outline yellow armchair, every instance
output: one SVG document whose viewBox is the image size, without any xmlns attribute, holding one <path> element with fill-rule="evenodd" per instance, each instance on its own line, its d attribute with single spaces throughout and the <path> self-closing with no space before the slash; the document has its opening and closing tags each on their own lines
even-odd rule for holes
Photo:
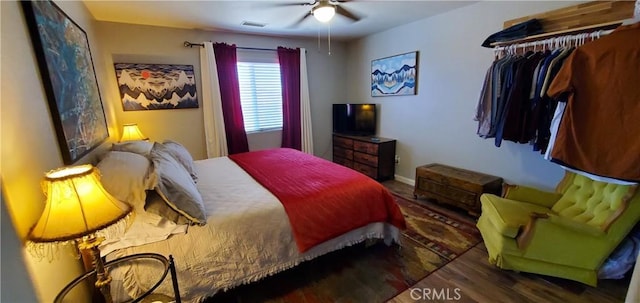
<svg viewBox="0 0 640 303">
<path fill-rule="evenodd" d="M 598 270 L 609 255 L 630 231 L 640 219 L 640 195 L 636 190 L 638 186 L 620 185 L 595 181 L 583 176 L 568 172 L 557 186 L 555 192 L 545 192 L 530 187 L 506 185 L 502 197 L 490 194 L 481 195 L 482 213 L 477 224 L 489 253 L 489 262 L 501 268 L 565 278 L 596 286 Z"/>
</svg>

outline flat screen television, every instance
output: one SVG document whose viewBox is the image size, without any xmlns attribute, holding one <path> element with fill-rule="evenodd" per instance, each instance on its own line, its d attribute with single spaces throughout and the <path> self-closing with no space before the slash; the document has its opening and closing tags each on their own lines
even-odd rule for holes
<svg viewBox="0 0 640 303">
<path fill-rule="evenodd" d="M 333 132 L 339 134 L 363 136 L 374 136 L 376 133 L 376 104 L 333 104 Z"/>
</svg>

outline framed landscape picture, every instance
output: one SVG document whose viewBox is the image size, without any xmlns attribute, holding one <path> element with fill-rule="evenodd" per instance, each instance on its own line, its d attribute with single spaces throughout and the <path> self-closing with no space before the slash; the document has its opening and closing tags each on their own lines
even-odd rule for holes
<svg viewBox="0 0 640 303">
<path fill-rule="evenodd" d="M 371 69 L 371 95 L 375 97 L 380 96 L 416 95 L 418 51 L 403 54 L 372 60 Z"/>
<path fill-rule="evenodd" d="M 72 164 L 98 146 L 109 137 L 105 114 L 98 86 L 86 32 L 51 1 L 21 1 L 34 49 L 64 164 Z"/>
<path fill-rule="evenodd" d="M 123 63 L 115 63 L 114 65 L 124 111 L 164 109 L 198 108 L 198 103 L 193 65 L 151 64 Z"/>
</svg>

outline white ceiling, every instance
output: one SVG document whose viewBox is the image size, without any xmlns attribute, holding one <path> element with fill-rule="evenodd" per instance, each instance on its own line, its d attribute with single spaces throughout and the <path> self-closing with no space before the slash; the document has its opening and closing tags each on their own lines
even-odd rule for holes
<svg viewBox="0 0 640 303">
<path fill-rule="evenodd" d="M 84 0 L 88 9 L 97 20 L 103 21 L 193 29 L 224 31 L 276 36 L 308 37 L 327 36 L 328 26 L 310 17 L 295 27 L 290 26 L 310 11 L 311 6 L 296 5 L 292 6 L 282 6 L 283 4 L 300 3 L 313 3 L 313 0 L 306 1 L 302 0 L 220 1 L 152 1 L 145 0 L 127 1 L 106 1 Z M 362 19 L 355 23 L 342 16 L 337 15 L 330 23 L 331 38 L 342 40 L 358 38 L 421 19 L 446 12 L 476 2 L 476 1 L 391 1 L 374 0 L 364 1 L 353 0 L 339 4 Z M 267 25 L 261 28 L 240 25 L 245 21 L 263 23 Z"/>
</svg>

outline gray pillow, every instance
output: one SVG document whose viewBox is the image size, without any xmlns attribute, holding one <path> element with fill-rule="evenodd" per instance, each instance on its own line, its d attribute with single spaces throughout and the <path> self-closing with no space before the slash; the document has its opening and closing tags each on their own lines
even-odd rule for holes
<svg viewBox="0 0 640 303">
<path fill-rule="evenodd" d="M 165 140 L 162 144 L 166 147 L 169 152 L 179 163 L 183 165 L 194 181 L 197 182 L 198 177 L 195 171 L 193 159 L 189 152 L 184 146 L 177 142 L 170 140 Z"/>
<path fill-rule="evenodd" d="M 148 191 L 146 198 L 146 202 L 144 208 L 146 212 L 158 215 L 162 217 L 179 225 L 186 224 L 190 224 L 191 220 L 188 219 L 184 216 L 172 209 L 156 191 Z"/>
<path fill-rule="evenodd" d="M 155 190 L 162 198 L 168 206 L 194 223 L 201 224 L 205 224 L 206 220 L 205 211 L 202 199 L 193 180 L 190 175 L 180 163 L 173 157 L 169 151 L 163 144 L 155 143 L 150 153 L 151 160 L 154 165 L 156 174 L 158 179 Z"/>
<path fill-rule="evenodd" d="M 134 153 L 139 154 L 144 156 L 148 156 L 152 148 L 154 143 L 147 141 L 128 141 L 120 143 L 115 143 L 111 146 L 113 151 L 121 151 Z"/>
</svg>

